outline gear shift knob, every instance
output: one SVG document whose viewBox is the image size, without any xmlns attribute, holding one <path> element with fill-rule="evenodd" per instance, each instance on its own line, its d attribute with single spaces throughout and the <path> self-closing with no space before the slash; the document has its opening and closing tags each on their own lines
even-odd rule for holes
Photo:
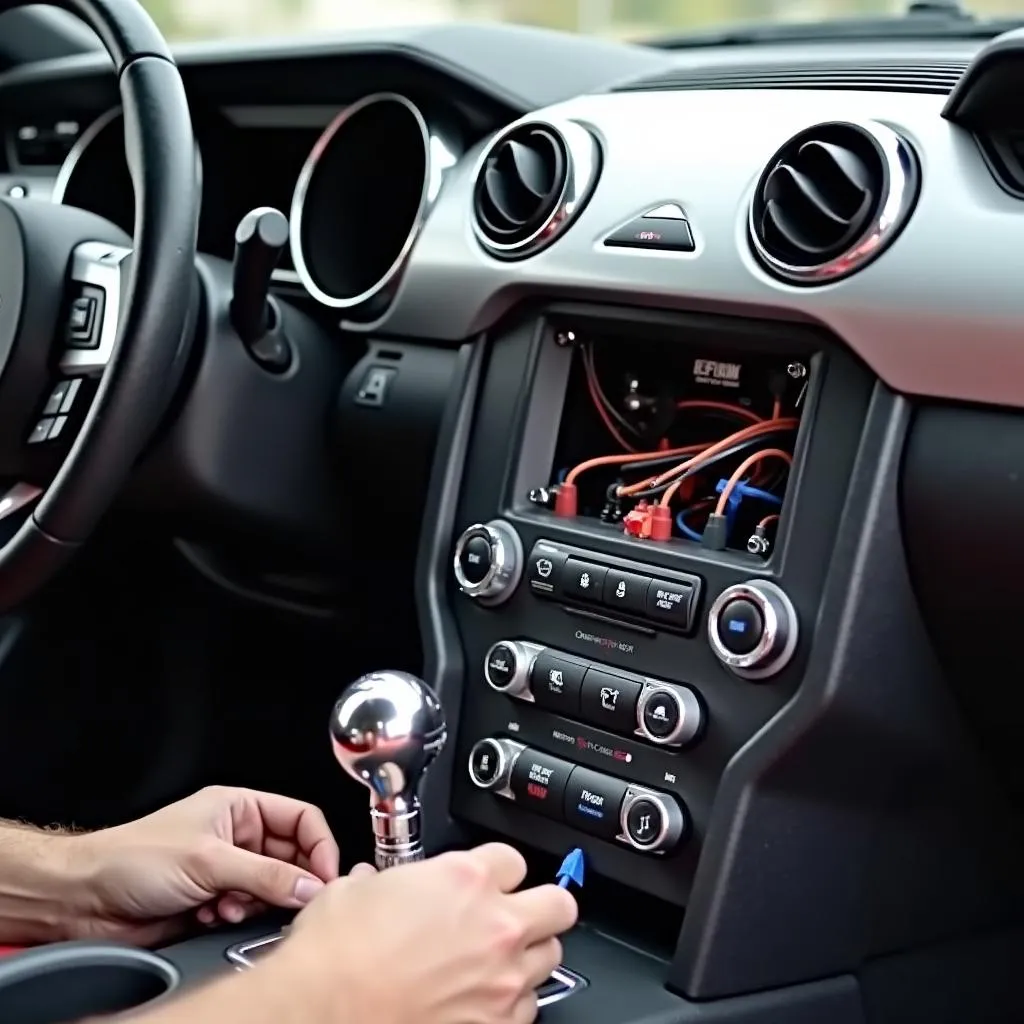
<svg viewBox="0 0 1024 1024">
<path fill-rule="evenodd" d="M 426 771 L 444 745 L 447 733 L 444 711 L 436 695 L 424 682 L 406 672 L 386 670 L 365 675 L 346 688 L 333 707 L 330 724 L 333 753 L 343 770 L 370 789 L 371 821 L 374 835 L 376 866 L 381 869 L 424 858 L 420 834 L 420 810 L 417 790 Z"/>
</svg>

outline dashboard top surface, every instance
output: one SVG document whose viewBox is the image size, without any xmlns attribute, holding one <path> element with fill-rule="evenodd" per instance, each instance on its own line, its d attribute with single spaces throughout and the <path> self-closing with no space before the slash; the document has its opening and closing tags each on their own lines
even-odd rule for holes
<svg viewBox="0 0 1024 1024">
<path fill-rule="evenodd" d="M 820 325 L 834 332 L 891 388 L 907 394 L 1024 407 L 1024 348 L 1018 342 L 1024 304 L 1012 264 L 999 254 L 1016 242 L 1024 205 L 996 184 L 972 135 L 941 117 L 945 96 L 925 93 L 820 89 L 608 92 L 617 84 L 681 67 L 734 67 L 744 61 L 785 65 L 886 59 L 914 64 L 969 61 L 978 41 L 771 45 L 660 51 L 505 25 L 453 25 L 368 33 L 318 43 L 208 44 L 181 49 L 178 56 L 193 102 L 216 109 L 237 108 L 240 92 L 266 118 L 325 123 L 333 103 L 339 107 L 372 90 L 353 72 L 371 58 L 400 93 L 404 74 L 429 72 L 431 91 L 470 124 L 465 149 L 425 219 L 390 307 L 372 322 L 341 322 L 344 329 L 456 343 L 492 326 L 522 301 L 555 297 L 796 321 Z M 907 225 L 888 251 L 849 278 L 810 288 L 783 283 L 768 275 L 753 256 L 746 234 L 751 192 L 767 161 L 785 140 L 818 122 L 882 123 L 908 139 L 921 163 L 921 189 Z M 554 244 L 528 259 L 507 262 L 486 254 L 473 232 L 470 217 L 475 178 L 489 139 L 518 117 L 584 126 L 599 142 L 601 170 L 591 198 Z M 102 57 L 91 55 L 33 65 L 0 77 L 0 108 L 34 95 L 72 95 L 77 82 L 87 80 L 100 90 L 111 87 Z M 602 245 L 607 233 L 663 202 L 679 204 L 689 219 L 696 244 L 693 253 L 640 251 Z M 295 80 L 297 71 L 321 60 L 333 75 Z"/>
</svg>

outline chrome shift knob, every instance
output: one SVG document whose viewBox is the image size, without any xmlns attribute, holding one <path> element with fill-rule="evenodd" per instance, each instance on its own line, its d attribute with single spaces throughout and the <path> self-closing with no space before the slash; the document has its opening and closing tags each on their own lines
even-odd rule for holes
<svg viewBox="0 0 1024 1024">
<path fill-rule="evenodd" d="M 447 734 L 444 712 L 437 697 L 425 683 L 409 673 L 387 670 L 364 675 L 345 689 L 332 710 L 330 728 L 334 756 L 345 771 L 370 789 L 371 820 L 375 842 L 375 860 L 379 870 L 424 858 L 420 834 L 419 784 L 428 768 L 444 745 Z"/>
</svg>

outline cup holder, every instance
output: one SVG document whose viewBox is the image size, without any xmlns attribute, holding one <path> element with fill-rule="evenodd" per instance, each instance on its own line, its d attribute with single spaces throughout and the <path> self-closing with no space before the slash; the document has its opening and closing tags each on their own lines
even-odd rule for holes
<svg viewBox="0 0 1024 1024">
<path fill-rule="evenodd" d="M 177 969 L 167 961 L 147 951 L 117 945 L 76 941 L 37 948 L 0 962 L 0 1022 L 15 1024 L 67 1024 L 95 1016 L 109 1015 L 130 1010 L 164 996 L 176 988 L 180 979 Z"/>
</svg>

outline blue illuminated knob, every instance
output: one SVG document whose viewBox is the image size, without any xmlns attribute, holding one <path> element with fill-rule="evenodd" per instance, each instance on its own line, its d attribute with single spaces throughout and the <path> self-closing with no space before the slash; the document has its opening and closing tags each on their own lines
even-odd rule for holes
<svg viewBox="0 0 1024 1024">
<path fill-rule="evenodd" d="M 787 595 L 775 584 L 765 581 L 750 581 L 726 588 L 711 605 L 708 618 L 708 637 L 713 651 L 722 664 L 739 676 L 753 680 L 762 680 L 779 673 L 791 660 L 796 650 L 798 635 L 798 621 L 796 611 Z"/>
</svg>

